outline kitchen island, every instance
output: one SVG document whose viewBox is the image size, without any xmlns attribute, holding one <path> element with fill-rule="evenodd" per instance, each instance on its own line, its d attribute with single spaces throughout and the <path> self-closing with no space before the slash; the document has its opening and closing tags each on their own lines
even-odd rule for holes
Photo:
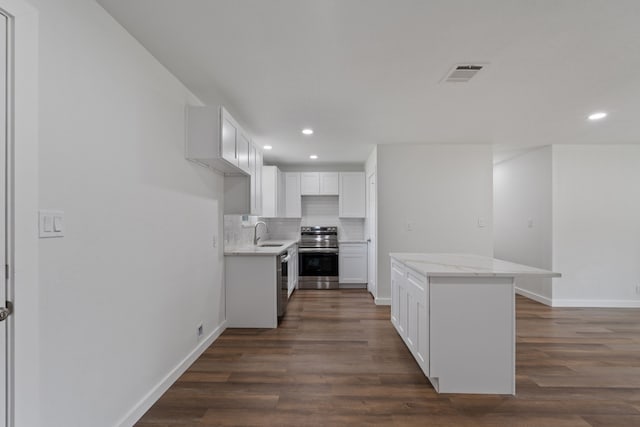
<svg viewBox="0 0 640 427">
<path fill-rule="evenodd" d="M 561 277 L 558 273 L 487 257 L 464 254 L 391 253 L 391 322 L 438 393 L 515 394 L 515 280 L 519 277 Z"/>
</svg>

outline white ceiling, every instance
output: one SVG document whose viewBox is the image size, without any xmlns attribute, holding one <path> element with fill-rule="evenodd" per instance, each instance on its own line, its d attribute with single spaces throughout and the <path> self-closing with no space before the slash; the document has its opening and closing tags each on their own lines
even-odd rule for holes
<svg viewBox="0 0 640 427">
<path fill-rule="evenodd" d="M 265 156 L 270 163 L 310 163 L 309 154 L 318 154 L 320 162 L 363 162 L 376 143 L 491 143 L 508 150 L 524 146 L 564 143 L 640 143 L 640 0 L 178 0 L 97 0 L 108 11 L 161 62 L 208 105 L 222 101 L 253 134 L 259 145 L 270 144 L 275 148 Z M 490 62 L 490 66 L 468 83 L 444 84 L 439 82 L 455 63 L 468 62 Z M 586 122 L 585 115 L 597 110 L 609 111 L 609 117 L 601 122 Z M 309 125 L 316 133 L 305 138 L 299 131 Z"/>
</svg>

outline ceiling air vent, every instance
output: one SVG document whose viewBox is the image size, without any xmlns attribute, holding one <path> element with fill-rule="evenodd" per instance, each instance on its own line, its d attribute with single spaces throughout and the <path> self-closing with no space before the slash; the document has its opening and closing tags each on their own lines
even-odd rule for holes
<svg viewBox="0 0 640 427">
<path fill-rule="evenodd" d="M 460 83 L 467 82 L 486 66 L 486 64 L 481 65 L 479 64 L 460 64 L 454 66 L 449 72 L 443 80 L 443 82 Z"/>
</svg>

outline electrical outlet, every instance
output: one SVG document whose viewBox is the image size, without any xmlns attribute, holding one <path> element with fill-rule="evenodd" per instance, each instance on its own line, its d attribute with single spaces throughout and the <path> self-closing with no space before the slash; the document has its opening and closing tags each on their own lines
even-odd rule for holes
<svg viewBox="0 0 640 427">
<path fill-rule="evenodd" d="M 217 248 L 217 235 L 214 234 L 212 240 L 212 242 L 213 248 Z"/>
<path fill-rule="evenodd" d="M 408 221 L 406 224 L 406 231 L 413 231 L 415 227 L 415 223 L 412 221 Z"/>
<path fill-rule="evenodd" d="M 202 337 L 203 333 L 203 325 L 202 323 L 198 325 L 197 330 L 197 337 L 200 338 Z"/>
<path fill-rule="evenodd" d="M 635 290 L 636 295 L 640 295 L 640 285 L 636 285 Z"/>
</svg>

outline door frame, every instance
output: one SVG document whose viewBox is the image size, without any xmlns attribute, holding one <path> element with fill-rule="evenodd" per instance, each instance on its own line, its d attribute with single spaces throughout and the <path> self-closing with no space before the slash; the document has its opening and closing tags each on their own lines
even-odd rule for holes
<svg viewBox="0 0 640 427">
<path fill-rule="evenodd" d="M 3 142 L 0 146 L 0 200 L 0 225 L 1 229 L 0 234 L 3 236 L 0 260 L 2 264 L 0 271 L 2 275 L 0 289 L 0 307 L 10 306 L 4 301 L 11 301 L 9 289 L 11 288 L 11 277 L 8 273 L 12 270 L 12 217 L 11 192 L 12 184 L 10 167 L 12 134 L 13 79 L 12 74 L 13 70 L 12 51 L 13 46 L 12 33 L 13 18 L 0 9 L 0 18 L 3 22 L 1 39 L 2 43 L 2 57 L 0 61 L 2 79 L 0 79 L 3 95 L 0 100 L 3 104 L 1 107 L 3 124 L 1 125 Z M 13 398 L 13 382 L 12 378 L 13 368 L 13 328 L 12 315 L 0 323 L 0 370 L 0 415 L 0 426 L 5 427 L 9 425 L 12 418 Z"/>
<path fill-rule="evenodd" d="M 10 59 L 11 63 L 9 91 L 10 96 L 7 168 L 8 194 L 7 206 L 9 275 L 7 298 L 14 303 L 14 314 L 8 318 L 8 345 L 10 349 L 7 355 L 9 366 L 7 378 L 8 382 L 7 426 L 22 425 L 41 425 L 40 412 L 39 311 L 38 256 L 38 126 L 38 11 L 25 0 L 0 0 L 0 9 L 9 17 Z"/>
<path fill-rule="evenodd" d="M 372 295 L 377 305 L 378 300 L 377 261 L 377 246 L 378 248 L 377 238 L 377 170 L 374 170 L 366 176 L 366 188 L 367 210 L 366 214 L 367 218 L 367 229 L 368 245 L 367 250 L 368 272 L 368 290 Z M 373 205 L 371 198 L 371 179 L 374 179 L 375 191 L 376 196 Z M 370 286 L 371 278 L 371 272 L 373 272 L 374 287 L 373 292 Z M 373 218 L 373 224 L 371 224 L 372 219 L 370 214 L 372 210 L 376 213 Z M 373 240 L 374 245 L 373 251 L 370 250 L 371 240 Z M 371 232 L 373 228 L 373 239 Z"/>
</svg>

